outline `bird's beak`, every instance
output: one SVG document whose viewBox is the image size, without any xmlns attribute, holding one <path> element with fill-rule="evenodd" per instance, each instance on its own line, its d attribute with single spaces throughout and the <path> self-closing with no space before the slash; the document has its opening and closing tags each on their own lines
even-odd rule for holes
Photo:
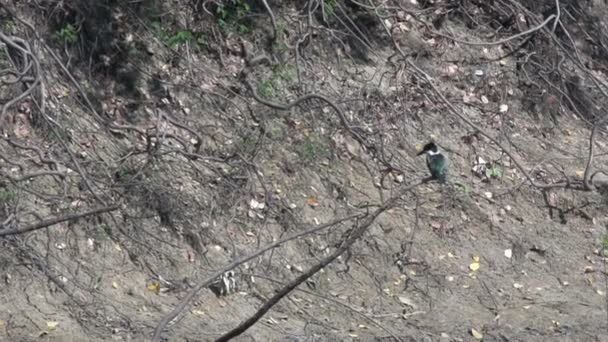
<svg viewBox="0 0 608 342">
<path fill-rule="evenodd" d="M 419 156 L 425 153 L 425 151 L 423 150 L 419 152 L 415 155 L 418 156 Z"/>
</svg>

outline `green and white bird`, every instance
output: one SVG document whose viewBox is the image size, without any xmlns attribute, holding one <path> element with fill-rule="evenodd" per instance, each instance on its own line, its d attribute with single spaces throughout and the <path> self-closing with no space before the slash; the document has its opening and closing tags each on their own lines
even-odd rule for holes
<svg viewBox="0 0 608 342">
<path fill-rule="evenodd" d="M 419 156 L 426 153 L 426 160 L 427 166 L 431 174 L 431 179 L 435 179 L 444 184 L 447 180 L 448 168 L 448 162 L 446 158 L 439 150 L 436 144 L 432 142 L 430 142 L 423 147 L 423 148 L 417 155 Z"/>
</svg>

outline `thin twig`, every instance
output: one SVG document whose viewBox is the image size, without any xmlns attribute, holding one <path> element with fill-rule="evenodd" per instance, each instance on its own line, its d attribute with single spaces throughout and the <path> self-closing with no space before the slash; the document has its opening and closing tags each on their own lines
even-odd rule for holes
<svg viewBox="0 0 608 342">
<path fill-rule="evenodd" d="M 558 21 L 555 14 L 549 16 L 546 20 L 539 25 L 530 29 L 500 40 L 492 42 L 472 42 L 459 39 L 436 31 L 431 32 L 435 34 L 462 44 L 474 46 L 487 46 L 500 45 L 510 41 L 536 32 L 540 30 L 553 20 Z"/>
<path fill-rule="evenodd" d="M 274 14 L 272 10 L 267 1 L 268 0 L 262 0 L 262 2 L 268 13 L 269 17 L 270 17 L 273 29 L 272 41 L 275 42 L 278 36 L 277 30 L 277 26 Z"/>
</svg>

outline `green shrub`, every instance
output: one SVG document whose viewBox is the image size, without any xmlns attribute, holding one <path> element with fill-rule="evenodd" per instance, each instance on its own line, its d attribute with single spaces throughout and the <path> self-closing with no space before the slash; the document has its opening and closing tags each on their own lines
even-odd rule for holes
<svg viewBox="0 0 608 342">
<path fill-rule="evenodd" d="M 324 142 L 321 138 L 311 135 L 310 134 L 298 148 L 298 153 L 302 161 L 306 162 L 310 162 L 324 158 L 329 157 L 330 150 L 326 142 Z"/>
<path fill-rule="evenodd" d="M 14 191 L 7 189 L 0 189 L 0 203 L 6 203 L 10 202 L 14 200 L 16 196 L 16 194 Z"/>
<path fill-rule="evenodd" d="M 223 3 L 218 6 L 215 14 L 217 22 L 221 30 L 226 33 L 235 32 L 239 34 L 246 34 L 252 32 L 248 22 L 239 22 L 242 18 L 251 12 L 251 8 L 249 4 L 243 0 L 230 0 Z"/>
<path fill-rule="evenodd" d="M 68 23 L 58 30 L 55 34 L 56 39 L 67 45 L 73 45 L 77 42 L 78 38 L 78 35 L 76 30 L 72 24 Z"/>
<path fill-rule="evenodd" d="M 178 31 L 172 36 L 167 39 L 167 44 L 172 47 L 176 47 L 194 41 L 194 36 L 192 32 L 188 30 L 181 30 L 179 31 Z"/>
</svg>

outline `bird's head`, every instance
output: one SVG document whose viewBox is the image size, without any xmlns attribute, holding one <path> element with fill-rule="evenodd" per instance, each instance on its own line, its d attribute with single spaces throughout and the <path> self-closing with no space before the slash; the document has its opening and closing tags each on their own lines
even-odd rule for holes
<svg viewBox="0 0 608 342">
<path fill-rule="evenodd" d="M 433 142 L 428 142 L 423 148 L 417 155 L 418 156 L 419 156 L 426 153 L 430 155 L 438 154 L 439 153 L 437 145 Z"/>
</svg>

